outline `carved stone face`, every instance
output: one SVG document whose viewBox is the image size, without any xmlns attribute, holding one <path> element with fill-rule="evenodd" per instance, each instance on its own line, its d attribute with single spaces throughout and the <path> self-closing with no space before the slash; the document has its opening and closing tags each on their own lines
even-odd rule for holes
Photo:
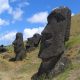
<svg viewBox="0 0 80 80">
<path fill-rule="evenodd" d="M 27 45 L 33 47 L 37 47 L 39 43 L 41 38 L 40 34 L 37 33 L 32 36 L 34 37 L 28 38 Z"/>
<path fill-rule="evenodd" d="M 45 28 L 42 32 L 41 45 L 39 55 L 40 58 L 51 58 L 51 57 L 59 55 L 60 53 L 64 51 L 64 46 L 65 36 L 67 24 L 66 19 L 67 18 L 63 15 L 62 14 L 59 10 L 59 12 L 53 11 L 48 17 L 48 23 Z"/>
<path fill-rule="evenodd" d="M 23 49 L 24 44 L 23 43 L 23 37 L 22 33 L 17 33 L 16 35 L 16 39 L 13 41 L 14 49 L 15 54 L 16 53 L 20 51 L 22 49 Z"/>
<path fill-rule="evenodd" d="M 16 38 L 13 42 L 13 45 L 17 45 L 21 43 L 22 41 L 23 43 L 23 37 L 22 33 L 18 33 L 16 34 Z"/>
<path fill-rule="evenodd" d="M 19 39 L 23 41 L 23 37 L 22 33 L 17 33 L 16 36 L 16 40 L 18 40 Z"/>
<path fill-rule="evenodd" d="M 47 28 L 49 25 L 48 24 L 42 33 L 42 37 L 41 37 L 41 47 L 40 48 L 39 56 L 43 57 L 43 56 L 46 57 L 49 56 L 50 53 L 53 52 L 51 50 L 53 46 L 53 37 L 54 35 L 53 35 L 53 32 L 50 31 L 49 32 Z M 45 53 L 46 53 L 46 54 Z M 45 54 L 45 55 L 44 55 Z M 42 55 L 42 56 L 41 55 Z"/>
</svg>

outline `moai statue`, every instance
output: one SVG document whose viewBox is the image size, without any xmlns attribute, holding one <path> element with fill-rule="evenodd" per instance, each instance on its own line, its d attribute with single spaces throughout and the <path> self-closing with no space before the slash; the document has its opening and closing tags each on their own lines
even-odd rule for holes
<svg viewBox="0 0 80 80">
<path fill-rule="evenodd" d="M 37 33 L 32 36 L 34 37 L 28 38 L 26 46 L 26 50 L 31 49 L 37 47 L 38 47 L 41 37 L 41 35 Z"/>
<path fill-rule="evenodd" d="M 24 47 L 23 38 L 23 37 L 22 33 L 17 33 L 16 36 L 16 38 L 13 43 L 14 47 L 14 51 L 16 55 L 14 61 L 16 61 L 23 60 L 26 56 L 26 51 Z"/>
<path fill-rule="evenodd" d="M 0 52 L 2 53 L 7 51 L 7 50 L 4 45 L 1 45 L 0 48 Z"/>
<path fill-rule="evenodd" d="M 39 80 L 39 76 L 40 77 L 45 74 L 46 78 L 48 76 L 50 72 L 54 69 L 56 64 L 60 59 L 62 55 L 63 53 L 64 55 L 65 43 L 64 45 L 65 41 L 67 41 L 69 39 L 70 31 L 71 17 L 71 13 L 70 9 L 69 9 L 66 7 L 61 7 L 59 8 L 58 8 L 51 12 L 47 19 L 48 21 L 48 22 L 45 28 L 42 32 L 41 42 L 39 54 L 39 56 L 38 54 L 39 58 L 43 59 L 42 60 L 41 64 L 37 73 L 35 77 L 34 75 L 32 78 L 32 80 Z"/>
<path fill-rule="evenodd" d="M 41 35 L 37 33 L 33 35 L 33 39 L 34 47 L 38 47 L 41 37 Z"/>
</svg>

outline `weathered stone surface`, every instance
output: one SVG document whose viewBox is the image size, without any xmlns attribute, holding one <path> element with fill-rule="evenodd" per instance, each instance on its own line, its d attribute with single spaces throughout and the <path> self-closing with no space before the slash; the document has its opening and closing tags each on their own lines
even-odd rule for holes
<svg viewBox="0 0 80 80">
<path fill-rule="evenodd" d="M 28 38 L 26 46 L 26 50 L 31 49 L 35 47 L 38 47 L 41 37 L 41 35 L 37 33 L 32 36 L 34 37 Z"/>
<path fill-rule="evenodd" d="M 65 31 L 66 29 L 65 34 L 65 41 L 68 41 L 69 40 L 70 32 L 71 20 L 71 10 L 67 7 L 62 7 L 64 6 L 60 7 L 59 8 L 54 10 L 54 12 L 60 13 L 61 14 L 65 17 L 66 23 L 66 28 Z"/>
<path fill-rule="evenodd" d="M 2 53 L 7 51 L 7 50 L 4 45 L 1 45 L 0 48 L 0 52 Z"/>
<path fill-rule="evenodd" d="M 68 58 L 68 56 L 64 55 L 62 55 L 58 62 L 56 63 L 55 67 L 50 71 L 49 74 L 46 74 L 44 73 L 44 74 L 42 74 L 40 77 L 39 74 L 34 74 L 34 76 L 32 77 L 32 80 L 54 80 L 53 77 L 57 76 L 58 74 L 62 73 L 66 69 L 70 66 L 71 62 L 70 59 Z M 41 63 L 45 65 L 46 63 Z M 48 65 L 48 67 L 51 67 Z M 47 65 L 46 65 L 47 68 Z M 46 69 L 46 68 L 43 68 Z M 50 65 L 52 65 L 50 64 Z M 44 67 L 45 67 L 45 66 Z M 44 71 L 44 70 L 43 71 Z"/>
<path fill-rule="evenodd" d="M 39 55 L 38 55 L 40 59 L 41 57 L 42 61 L 42 62 L 39 69 L 37 74 L 37 78 L 43 75 L 44 73 L 47 77 L 51 72 L 54 73 L 55 66 L 60 59 L 62 55 L 63 53 L 64 55 L 65 46 L 65 42 L 69 40 L 70 31 L 71 17 L 71 13 L 70 9 L 69 9 L 66 7 L 61 7 L 59 8 L 58 8 L 51 12 L 47 19 L 48 21 L 48 23 L 45 28 L 42 32 L 41 43 L 40 52 L 39 50 Z"/>
<path fill-rule="evenodd" d="M 58 75 L 58 74 L 63 72 L 64 70 L 68 68 L 71 63 L 70 58 L 69 60 L 68 56 L 64 55 L 62 55 L 60 59 L 57 63 L 52 71 L 51 71 L 49 75 L 55 76 Z"/>
<path fill-rule="evenodd" d="M 16 38 L 13 42 L 14 47 L 14 51 L 16 55 L 14 59 L 12 60 L 16 61 L 23 60 L 26 56 L 26 50 L 25 50 L 23 41 L 23 37 L 22 33 L 17 33 L 16 36 Z"/>
</svg>

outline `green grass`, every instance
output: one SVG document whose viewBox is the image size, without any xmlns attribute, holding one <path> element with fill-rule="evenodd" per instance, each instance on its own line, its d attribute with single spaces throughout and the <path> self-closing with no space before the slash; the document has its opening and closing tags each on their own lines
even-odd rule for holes
<svg viewBox="0 0 80 80">
<path fill-rule="evenodd" d="M 66 48 L 71 48 L 80 44 L 80 35 L 76 36 L 71 38 L 70 39 L 66 44 Z"/>
</svg>

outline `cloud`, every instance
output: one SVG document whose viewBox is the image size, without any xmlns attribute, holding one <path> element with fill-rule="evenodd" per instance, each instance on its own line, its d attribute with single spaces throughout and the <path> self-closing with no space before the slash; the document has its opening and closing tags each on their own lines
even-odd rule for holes
<svg viewBox="0 0 80 80">
<path fill-rule="evenodd" d="M 9 25 L 9 21 L 4 20 L 0 18 L 0 28 L 2 26 Z"/>
<path fill-rule="evenodd" d="M 3 44 L 11 44 L 12 42 L 15 38 L 15 36 L 17 32 L 15 31 L 10 31 L 12 32 L 8 32 L 4 34 L 0 35 L 0 42 Z"/>
<path fill-rule="evenodd" d="M 16 2 L 16 0 L 10 0 L 10 2 Z"/>
<path fill-rule="evenodd" d="M 35 14 L 31 17 L 27 19 L 28 22 L 33 23 L 47 23 L 47 19 L 48 13 L 47 11 L 43 12 L 40 12 Z"/>
<path fill-rule="evenodd" d="M 30 4 L 29 2 L 23 2 L 18 5 L 20 8 L 27 6 L 31 5 Z"/>
<path fill-rule="evenodd" d="M 37 28 L 25 28 L 23 32 L 24 37 L 24 41 L 25 40 L 30 37 L 31 37 L 36 33 L 42 34 L 41 33 L 44 28 L 45 27 L 39 27 Z"/>
<path fill-rule="evenodd" d="M 0 36 L 0 40 L 7 40 L 12 41 L 17 32 L 15 31 L 11 31 L 13 32 L 9 32 L 4 34 Z"/>
<path fill-rule="evenodd" d="M 0 36 L 0 46 L 2 44 L 6 45 L 11 44 L 14 40 L 16 36 L 17 31 L 10 31 L 12 32 L 7 32 L 1 35 Z M 25 28 L 22 33 L 23 33 L 23 36 L 24 40 L 27 40 L 27 38 L 31 37 L 36 33 L 42 34 L 41 33 L 44 28 L 45 27 L 38 27 L 36 28 Z"/>
<path fill-rule="evenodd" d="M 30 4 L 28 1 L 24 0 L 23 1 L 19 0 L 11 0 L 10 2 L 12 3 L 17 2 L 20 9 L 21 8 L 27 6 L 31 5 Z"/>
<path fill-rule="evenodd" d="M 72 13 L 71 16 L 74 16 L 76 14 Z"/>
<path fill-rule="evenodd" d="M 1 14 L 6 11 L 9 12 L 7 13 L 11 15 L 13 20 L 16 21 L 17 20 L 21 20 L 23 13 L 23 9 L 22 11 L 21 7 L 15 7 L 15 9 L 11 6 L 10 6 L 9 2 L 11 1 L 8 0 L 0 0 L 0 14 Z M 12 2 L 15 2 L 17 0 L 12 0 Z M 25 5 L 27 4 L 29 3 L 25 3 Z M 23 3 L 23 5 L 24 5 L 24 4 Z"/>
<path fill-rule="evenodd" d="M 1 14 L 6 11 L 8 14 L 12 16 L 12 22 L 14 23 L 16 21 L 22 20 L 22 18 L 24 11 L 23 12 L 22 7 L 27 6 L 25 5 L 29 5 L 29 2 L 28 2 L 24 0 L 21 2 L 17 3 L 17 6 L 16 7 L 12 7 L 9 3 L 13 2 L 13 3 L 19 0 L 0 0 L 0 14 Z"/>
<path fill-rule="evenodd" d="M 23 19 L 22 18 L 23 12 L 20 8 L 16 8 L 16 10 L 12 10 L 10 13 L 13 17 L 13 19 L 14 21 L 19 20 Z"/>
<path fill-rule="evenodd" d="M 9 11 L 11 8 L 9 4 L 9 0 L 0 0 L 0 14 L 6 11 Z"/>
</svg>

